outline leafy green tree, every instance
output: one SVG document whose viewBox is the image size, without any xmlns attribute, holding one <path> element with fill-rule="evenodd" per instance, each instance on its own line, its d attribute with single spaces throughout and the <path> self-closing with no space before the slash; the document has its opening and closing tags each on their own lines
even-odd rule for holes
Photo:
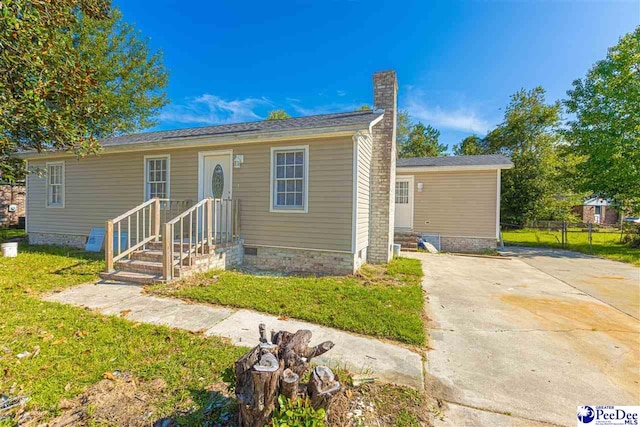
<svg viewBox="0 0 640 427">
<path fill-rule="evenodd" d="M 589 70 L 585 78 L 573 81 L 573 89 L 568 91 L 569 99 L 564 102 L 568 112 L 574 115 L 575 119 L 568 121 L 568 129 L 565 134 L 574 152 L 583 157 L 576 167 L 581 189 L 612 200 L 617 206 L 627 210 L 632 208 L 640 209 L 640 25 L 635 30 L 623 36 L 617 45 L 610 49 L 605 59 L 598 62 Z"/>
<path fill-rule="evenodd" d="M 402 147 L 406 144 L 413 125 L 411 118 L 407 110 L 403 110 L 398 112 L 397 117 L 397 124 L 396 133 L 397 143 L 398 147 Z"/>
<path fill-rule="evenodd" d="M 99 139 L 117 134 L 137 131 L 155 124 L 152 118 L 167 101 L 163 90 L 168 78 L 160 53 L 151 53 L 147 43 L 131 25 L 123 21 L 121 11 L 110 8 L 110 2 L 103 0 L 66 0 L 46 1 L 13 0 L 0 4 L 0 166 L 5 178 L 15 179 L 25 172 L 19 163 L 8 159 L 16 151 L 33 150 L 41 151 L 50 149 L 69 150 L 81 157 L 99 151 Z"/>
<path fill-rule="evenodd" d="M 477 155 L 484 154 L 485 149 L 483 145 L 483 139 L 476 135 L 472 135 L 465 138 L 458 144 L 453 145 L 453 149 L 454 155 Z"/>
<path fill-rule="evenodd" d="M 274 110 L 269 112 L 268 117 L 264 120 L 279 120 L 288 119 L 292 117 L 284 110 L 280 109 L 281 110 Z"/>
<path fill-rule="evenodd" d="M 370 106 L 367 104 L 362 104 L 360 107 L 355 110 L 356 111 L 368 111 L 372 110 L 371 106 Z"/>
<path fill-rule="evenodd" d="M 561 141 L 557 131 L 561 120 L 561 106 L 559 102 L 547 104 L 545 100 L 545 91 L 541 86 L 529 91 L 523 89 L 515 93 L 506 109 L 504 121 L 487 135 L 483 143 L 486 153 L 501 153 L 509 156 L 514 164 L 514 169 L 502 171 L 502 184 L 501 217 L 504 222 L 522 224 L 529 220 L 552 219 L 566 219 L 570 214 L 570 208 L 574 201 L 572 192 L 563 178 L 563 165 L 568 159 L 559 149 Z"/>
<path fill-rule="evenodd" d="M 399 153 L 401 157 L 416 157 L 439 156 L 444 154 L 447 150 L 447 146 L 439 143 L 440 132 L 436 129 L 429 125 L 426 126 L 419 122 L 412 126 L 405 142 L 401 143 Z"/>
</svg>

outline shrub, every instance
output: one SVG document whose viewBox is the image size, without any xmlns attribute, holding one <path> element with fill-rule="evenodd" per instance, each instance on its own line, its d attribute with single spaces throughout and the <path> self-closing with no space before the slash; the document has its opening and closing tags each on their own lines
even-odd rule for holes
<svg viewBox="0 0 640 427">
<path fill-rule="evenodd" d="M 628 244 L 630 248 L 635 249 L 640 249 L 640 235 L 636 235 L 630 240 Z"/>
<path fill-rule="evenodd" d="M 278 398 L 278 405 L 274 412 L 271 423 L 271 427 L 324 427 L 326 414 L 324 409 L 314 410 L 309 399 L 289 399 L 281 394 Z"/>
</svg>

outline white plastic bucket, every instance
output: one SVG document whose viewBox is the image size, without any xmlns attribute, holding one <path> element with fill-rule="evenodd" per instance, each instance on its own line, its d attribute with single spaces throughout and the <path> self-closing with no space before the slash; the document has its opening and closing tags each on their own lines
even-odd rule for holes
<svg viewBox="0 0 640 427">
<path fill-rule="evenodd" d="M 4 243 L 0 245 L 3 257 L 17 257 L 18 251 L 18 242 L 7 242 L 9 243 Z"/>
<path fill-rule="evenodd" d="M 395 256 L 399 256 L 401 251 L 401 245 L 399 244 L 393 244 L 393 253 Z"/>
</svg>

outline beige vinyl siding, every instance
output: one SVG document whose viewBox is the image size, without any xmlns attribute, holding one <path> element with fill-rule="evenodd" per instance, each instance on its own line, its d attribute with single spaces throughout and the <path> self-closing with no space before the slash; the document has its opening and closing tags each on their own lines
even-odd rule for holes
<svg viewBox="0 0 640 427">
<path fill-rule="evenodd" d="M 358 138 L 357 147 L 358 156 L 357 175 L 357 207 L 356 230 L 356 251 L 368 246 L 369 240 L 370 198 L 370 179 L 372 148 L 372 138 L 368 135 L 363 135 Z"/>
<path fill-rule="evenodd" d="M 170 192 L 172 200 L 198 200 L 198 152 L 233 149 L 233 154 L 244 154 L 244 162 L 241 167 L 232 169 L 233 198 L 240 200 L 241 234 L 247 245 L 263 245 L 346 251 L 352 251 L 353 143 L 351 137 L 308 141 L 301 143 L 290 141 L 283 143 L 262 143 L 201 147 L 195 148 L 133 152 L 124 154 L 106 154 L 88 157 L 79 161 L 74 158 L 65 159 L 66 207 L 56 209 L 46 208 L 46 178 L 29 175 L 28 213 L 29 231 L 36 232 L 88 235 L 92 227 L 103 227 L 106 221 L 143 202 L 144 198 L 144 155 L 170 155 Z M 293 213 L 270 212 L 270 147 L 275 146 L 309 145 L 309 213 Z M 46 160 L 34 159 L 29 161 L 30 167 L 44 167 Z"/>
<path fill-rule="evenodd" d="M 398 167 L 397 176 L 414 175 L 414 218 L 413 225 L 414 231 L 438 233 L 444 236 L 495 238 L 496 234 L 497 170 L 418 172 L 404 172 Z M 422 192 L 418 192 L 417 186 L 421 181 L 424 186 Z"/>
</svg>

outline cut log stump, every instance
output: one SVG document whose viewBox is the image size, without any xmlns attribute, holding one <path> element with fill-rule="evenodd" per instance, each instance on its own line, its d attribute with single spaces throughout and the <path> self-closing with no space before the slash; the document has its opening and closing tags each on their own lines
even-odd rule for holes
<svg viewBox="0 0 640 427">
<path fill-rule="evenodd" d="M 315 409 L 323 408 L 328 413 L 333 397 L 340 391 L 341 385 L 329 367 L 320 366 L 314 367 L 309 384 L 300 383 L 300 380 L 310 368 L 309 364 L 312 359 L 330 350 L 335 345 L 330 340 L 315 346 L 309 346 L 313 334 L 307 330 L 299 330 L 293 333 L 287 331 L 271 332 L 271 343 L 266 339 L 266 328 L 264 324 L 259 324 L 260 344 L 238 359 L 235 364 L 236 381 L 235 388 L 239 404 L 239 427 L 262 427 L 269 424 L 279 395 L 283 395 L 290 399 L 309 398 Z"/>
</svg>

